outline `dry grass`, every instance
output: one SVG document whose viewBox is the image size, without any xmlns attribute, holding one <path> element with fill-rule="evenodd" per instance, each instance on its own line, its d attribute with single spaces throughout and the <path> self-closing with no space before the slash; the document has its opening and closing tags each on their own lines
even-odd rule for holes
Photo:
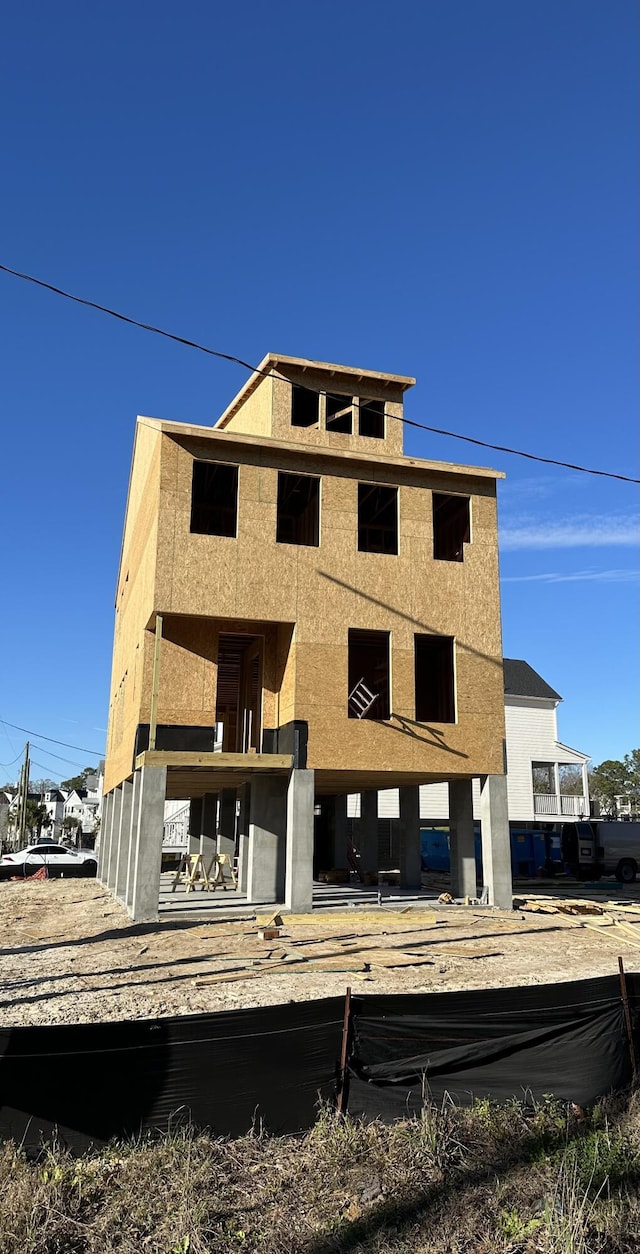
<svg viewBox="0 0 640 1254">
<path fill-rule="evenodd" d="M 271 1138 L 256 1130 L 242 1139 L 228 1142 L 182 1131 L 171 1137 L 117 1145 L 74 1159 L 63 1151 L 44 1150 L 37 1161 L 28 1161 L 20 1149 L 6 1144 L 0 1153 L 0 1254 L 217 1254 L 222 1251 L 262 1251 L 271 1254 L 330 1254 L 349 1251 L 371 1254 L 494 1254 L 628 1254 L 637 1251 L 640 1226 L 640 1112 L 638 1095 L 608 1103 L 580 1119 L 560 1103 L 498 1107 L 486 1101 L 462 1111 L 445 1102 L 440 1108 L 426 1107 L 421 1118 L 388 1126 L 341 1121 L 329 1110 L 321 1111 L 315 1127 L 302 1138 Z"/>
</svg>

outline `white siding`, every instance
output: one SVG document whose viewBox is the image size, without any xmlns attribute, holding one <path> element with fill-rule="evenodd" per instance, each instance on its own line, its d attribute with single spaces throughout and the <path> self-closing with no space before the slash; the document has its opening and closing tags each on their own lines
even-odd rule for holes
<svg viewBox="0 0 640 1254">
<path fill-rule="evenodd" d="M 379 790 L 378 797 L 378 818 L 395 818 L 399 817 L 399 795 L 397 789 Z M 360 817 L 360 794 L 353 794 L 348 796 L 347 803 L 347 813 L 348 817 Z"/>
<path fill-rule="evenodd" d="M 509 698 L 505 704 L 506 737 L 507 745 L 507 783 L 509 816 L 511 821 L 533 822 L 534 816 L 532 762 L 555 762 L 557 758 L 557 717 L 555 704 L 551 702 L 536 703 Z"/>
<path fill-rule="evenodd" d="M 446 783 L 420 787 L 420 814 L 422 819 L 448 819 L 448 787 Z M 378 818 L 399 818 L 399 795 L 397 789 L 379 791 L 378 797 Z M 360 797 L 358 793 L 348 796 L 347 817 L 360 817 Z"/>
<path fill-rule="evenodd" d="M 507 748 L 507 778 L 509 815 L 511 821 L 531 822 L 534 818 L 532 763 L 537 762 L 583 765 L 587 759 L 585 755 L 559 743 L 557 728 L 557 707 L 550 701 L 509 697 L 505 704 Z"/>
<path fill-rule="evenodd" d="M 439 820 L 448 820 L 449 810 L 448 802 L 449 798 L 447 783 L 422 786 L 420 790 L 420 814 L 422 819 Z"/>
</svg>

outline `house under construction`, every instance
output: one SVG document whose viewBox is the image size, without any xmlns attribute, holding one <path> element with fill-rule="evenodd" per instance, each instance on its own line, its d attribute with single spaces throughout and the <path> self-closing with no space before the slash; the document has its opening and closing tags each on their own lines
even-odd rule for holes
<svg viewBox="0 0 640 1254">
<path fill-rule="evenodd" d="M 401 885 L 420 886 L 419 784 L 448 781 L 450 807 L 453 892 L 476 895 L 471 780 L 481 780 L 484 880 L 492 903 L 511 905 L 510 861 L 504 768 L 504 707 L 497 549 L 496 471 L 403 456 L 403 396 L 412 378 L 269 354 L 212 428 L 146 418 L 137 421 L 117 589 L 100 875 L 136 921 L 157 918 L 165 799 L 190 798 L 193 848 L 237 857 L 239 884 L 251 903 L 278 902 L 297 912 L 311 909 L 314 867 L 347 865 L 347 794 L 360 793 L 359 864 L 363 871 L 377 869 L 377 791 L 399 787 Z"/>
</svg>

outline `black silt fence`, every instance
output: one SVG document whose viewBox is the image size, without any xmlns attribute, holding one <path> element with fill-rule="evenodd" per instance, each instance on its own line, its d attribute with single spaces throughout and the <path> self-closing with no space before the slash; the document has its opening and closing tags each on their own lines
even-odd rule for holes
<svg viewBox="0 0 640 1254">
<path fill-rule="evenodd" d="M 0 1030 L 0 1139 L 12 1138 L 35 1150 L 57 1130 L 58 1139 L 76 1152 L 112 1139 L 151 1130 L 163 1132 L 189 1122 L 218 1136 L 241 1136 L 260 1120 L 271 1133 L 293 1133 L 313 1126 L 320 1099 L 333 1099 L 343 1028 L 344 998 L 210 1014 L 162 1019 L 47 1027 L 23 1027 Z"/>
<path fill-rule="evenodd" d="M 483 1096 L 498 1100 L 552 1095 L 585 1106 L 628 1085 L 633 1078 L 633 1062 L 620 982 L 617 976 L 568 983 L 426 995 L 352 998 L 352 1039 L 346 1085 L 346 1104 L 351 1115 L 390 1121 L 418 1111 L 427 1096 L 439 1101 L 446 1094 L 461 1105 Z M 631 1031 L 637 1041 L 637 1013 L 640 1002 L 640 976 L 626 976 Z"/>
<path fill-rule="evenodd" d="M 419 1110 L 426 1096 L 439 1099 L 445 1092 L 461 1104 L 486 1095 L 496 1100 L 551 1094 L 583 1106 L 626 1086 L 633 1079 L 629 1034 L 618 976 L 566 984 L 426 995 L 356 996 L 204 1015 L 97 1024 L 0 1029 L 0 1139 L 12 1138 L 34 1153 L 54 1135 L 76 1153 L 109 1140 L 146 1131 L 165 1132 L 185 1121 L 219 1136 L 243 1136 L 258 1120 L 272 1134 L 300 1133 L 313 1125 L 320 1100 L 331 1101 L 354 1116 L 392 1121 Z M 640 976 L 627 975 L 629 1023 L 638 1044 L 637 1020 L 640 1007 Z"/>
</svg>

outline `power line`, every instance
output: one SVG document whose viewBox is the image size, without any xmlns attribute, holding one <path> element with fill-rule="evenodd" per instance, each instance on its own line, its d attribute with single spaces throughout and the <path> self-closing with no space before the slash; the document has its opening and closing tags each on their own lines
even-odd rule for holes
<svg viewBox="0 0 640 1254">
<path fill-rule="evenodd" d="M 31 758 L 30 761 L 32 766 L 36 766 L 45 771 L 50 773 L 50 767 L 35 760 L 35 759 Z"/>
<path fill-rule="evenodd" d="M 1 766 L 5 768 L 8 768 L 13 765 L 23 756 L 22 751 L 9 763 L 0 763 L 0 767 Z"/>
<path fill-rule="evenodd" d="M 14 752 L 15 748 L 10 737 L 4 720 L 0 716 L 0 723 L 2 723 L 11 751 Z M 21 756 L 21 753 L 16 756 Z"/>
<path fill-rule="evenodd" d="M 8 726 L 41 740 L 45 740 L 51 743 L 66 747 L 101 758 L 104 756 L 104 751 L 101 752 L 90 750 L 84 747 L 78 746 L 36 733 L 31 730 L 13 724 L 3 719 Z M 52 753 L 51 756 L 59 756 Z M 66 758 L 61 760 L 69 761 Z"/>
<path fill-rule="evenodd" d="M 185 346 L 193 348 L 210 356 L 239 365 L 243 368 L 266 377 L 273 377 L 275 372 L 263 370 L 236 356 L 214 349 L 150 324 L 138 320 L 98 303 L 71 293 L 28 274 L 20 272 L 0 263 L 1 271 L 40 287 L 71 301 L 103 313 L 127 324 L 160 336 Z M 587 467 L 493 443 L 428 425 L 424 423 L 395 415 L 388 415 L 396 420 L 412 427 L 495 451 L 578 472 L 635 484 L 640 483 L 640 479 L 604 470 Z M 323 390 L 311 387 L 307 384 L 294 385 L 317 395 Z M 280 380 L 294 386 L 285 376 L 277 375 Z"/>
<path fill-rule="evenodd" d="M 32 758 L 30 760 L 31 765 L 37 766 L 44 771 L 50 773 L 50 766 L 41 763 Z M 71 763 L 74 765 L 79 766 L 79 763 Z M 58 775 L 63 772 L 58 771 Z"/>
<path fill-rule="evenodd" d="M 81 765 L 76 761 L 68 759 L 49 750 L 43 745 L 35 745 L 38 750 L 42 749 L 43 753 L 49 756 L 54 757 L 57 761 L 61 761 L 69 765 L 76 766 Z M 40 738 L 36 736 L 36 740 Z M 35 733 L 33 733 L 34 737 Z"/>
</svg>

